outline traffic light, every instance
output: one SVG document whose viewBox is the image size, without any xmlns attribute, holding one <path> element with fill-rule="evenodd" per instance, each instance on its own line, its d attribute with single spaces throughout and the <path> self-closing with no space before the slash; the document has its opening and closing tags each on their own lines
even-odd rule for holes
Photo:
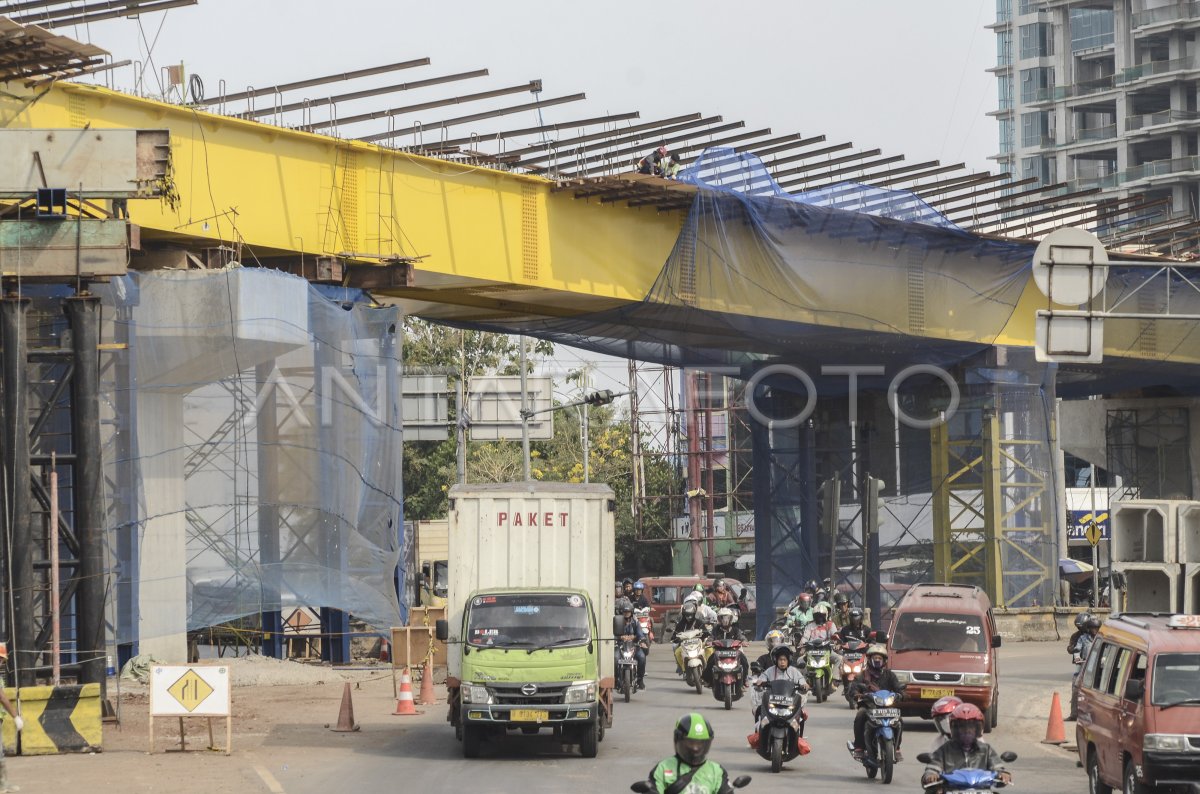
<svg viewBox="0 0 1200 794">
<path fill-rule="evenodd" d="M 613 401 L 616 396 L 612 390 L 600 390 L 587 394 L 584 399 L 584 402 L 589 405 L 596 406 L 608 405 Z"/>
<path fill-rule="evenodd" d="M 867 522 L 871 532 L 878 532 L 882 516 L 884 515 L 884 506 L 882 491 L 885 486 L 884 480 L 868 476 L 867 481 L 865 508 L 867 515 Z"/>
<path fill-rule="evenodd" d="M 840 478 L 836 476 L 822 482 L 819 491 L 819 507 L 820 525 L 825 536 L 831 539 L 836 546 L 836 540 L 839 529 L 840 485 Z"/>
</svg>

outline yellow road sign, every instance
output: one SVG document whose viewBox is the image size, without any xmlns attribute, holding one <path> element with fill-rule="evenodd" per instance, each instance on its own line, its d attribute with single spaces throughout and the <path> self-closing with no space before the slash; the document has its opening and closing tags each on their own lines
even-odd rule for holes
<svg viewBox="0 0 1200 794">
<path fill-rule="evenodd" d="M 1101 539 L 1102 531 L 1100 524 L 1093 520 L 1088 525 L 1085 531 L 1085 535 L 1087 539 L 1092 546 L 1097 546 Z"/>
<path fill-rule="evenodd" d="M 168 693 L 184 708 L 189 712 L 193 711 L 215 691 L 200 675 L 193 670 L 189 670 L 167 689 Z"/>
</svg>

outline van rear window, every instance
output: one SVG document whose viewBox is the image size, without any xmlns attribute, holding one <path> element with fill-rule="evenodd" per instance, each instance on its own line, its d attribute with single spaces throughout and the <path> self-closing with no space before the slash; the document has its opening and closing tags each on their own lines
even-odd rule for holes
<svg viewBox="0 0 1200 794">
<path fill-rule="evenodd" d="M 974 653 L 987 653 L 988 645 L 980 619 L 976 616 L 968 615 L 937 613 L 904 612 L 899 619 L 889 647 L 896 651 L 924 650 Z"/>
<path fill-rule="evenodd" d="M 1192 704 L 1200 704 L 1200 653 L 1171 653 L 1158 655 L 1154 663 L 1152 701 L 1153 705 L 1166 706 Z"/>
</svg>

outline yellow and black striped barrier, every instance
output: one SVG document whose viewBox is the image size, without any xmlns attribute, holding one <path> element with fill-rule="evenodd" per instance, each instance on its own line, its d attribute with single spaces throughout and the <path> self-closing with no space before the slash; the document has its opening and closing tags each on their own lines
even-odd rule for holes
<svg viewBox="0 0 1200 794">
<path fill-rule="evenodd" d="M 24 723 L 20 738 L 19 755 L 40 755 L 97 750 L 101 749 L 102 727 L 102 714 L 99 683 L 81 685 L 24 687 L 19 690 L 20 710 Z M 3 715 L 2 736 L 6 755 L 17 751 L 17 733 L 12 719 L 0 709 Z M 16 706 L 18 701 L 17 688 L 4 689 L 6 697 Z"/>
</svg>

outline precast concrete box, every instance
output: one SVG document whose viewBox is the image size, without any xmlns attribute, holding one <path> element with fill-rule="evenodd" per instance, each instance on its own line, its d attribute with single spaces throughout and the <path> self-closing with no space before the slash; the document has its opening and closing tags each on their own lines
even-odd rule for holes
<svg viewBox="0 0 1200 794">
<path fill-rule="evenodd" d="M 1177 524 L 1177 561 L 1182 564 L 1200 564 L 1200 502 L 1185 502 L 1179 505 Z"/>
<path fill-rule="evenodd" d="M 1200 614 L 1200 563 L 1190 563 L 1183 566 L 1183 595 L 1184 601 L 1182 611 L 1187 614 Z"/>
<path fill-rule="evenodd" d="M 1173 613 L 1178 611 L 1181 596 L 1182 570 L 1180 564 L 1160 563 L 1116 563 L 1113 570 L 1124 575 L 1126 585 L 1124 605 L 1121 611 L 1128 612 L 1164 612 Z"/>
<path fill-rule="evenodd" d="M 1139 500 L 1113 503 L 1110 516 L 1111 535 L 1110 546 L 1113 562 L 1177 563 L 1177 541 L 1176 518 L 1178 502 L 1163 500 Z"/>
</svg>

